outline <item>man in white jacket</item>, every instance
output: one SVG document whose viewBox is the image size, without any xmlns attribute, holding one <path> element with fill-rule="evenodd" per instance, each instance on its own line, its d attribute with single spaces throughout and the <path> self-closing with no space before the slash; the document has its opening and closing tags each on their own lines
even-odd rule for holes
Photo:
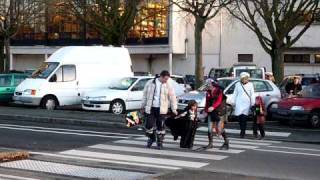
<svg viewBox="0 0 320 180">
<path fill-rule="evenodd" d="M 255 102 L 254 88 L 253 83 L 249 82 L 250 74 L 246 72 L 244 72 L 240 74 L 240 82 L 239 82 L 235 85 L 235 89 L 233 95 L 234 104 L 235 108 L 234 114 L 239 122 L 241 131 L 240 134 L 240 138 L 244 138 L 246 133 L 246 129 L 248 117 L 250 111 L 252 106 L 254 106 Z"/>
<path fill-rule="evenodd" d="M 149 81 L 146 85 L 144 89 L 142 104 L 142 110 L 146 116 L 146 121 L 145 126 L 146 130 L 146 134 L 148 137 L 147 147 L 150 148 L 157 139 L 157 145 L 158 149 L 163 149 L 163 143 L 165 132 L 165 116 L 168 112 L 168 109 L 171 108 L 172 112 L 177 116 L 177 101 L 174 89 L 168 81 L 170 77 L 170 73 L 167 71 L 162 71 L 159 78 L 156 77 L 155 79 Z"/>
</svg>

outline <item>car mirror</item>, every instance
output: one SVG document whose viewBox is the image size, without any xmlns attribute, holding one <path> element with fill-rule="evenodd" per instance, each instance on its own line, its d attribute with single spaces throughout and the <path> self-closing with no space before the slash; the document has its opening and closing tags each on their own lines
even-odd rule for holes
<svg viewBox="0 0 320 180">
<path fill-rule="evenodd" d="M 49 82 L 57 82 L 57 75 L 55 74 L 50 78 Z"/>
<path fill-rule="evenodd" d="M 134 87 L 130 90 L 133 91 L 139 91 L 139 88 L 138 87 Z"/>
</svg>

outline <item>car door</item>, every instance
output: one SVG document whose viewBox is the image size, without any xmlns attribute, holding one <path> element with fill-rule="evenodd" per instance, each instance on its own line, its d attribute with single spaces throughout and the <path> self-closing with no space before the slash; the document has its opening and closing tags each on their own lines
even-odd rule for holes
<svg viewBox="0 0 320 180">
<path fill-rule="evenodd" d="M 78 95 L 78 90 L 77 86 L 78 86 L 76 79 L 76 66 L 74 65 L 63 65 L 57 69 L 54 75 L 50 78 L 49 82 L 50 90 L 58 99 L 61 106 L 66 105 L 73 105 L 80 104 L 80 98 Z"/>
<path fill-rule="evenodd" d="M 11 98 L 13 94 L 12 90 L 13 84 L 12 77 L 14 76 L 11 74 L 2 74 L 4 75 L 0 75 L 0 102 L 6 102 L 10 101 Z"/>
<path fill-rule="evenodd" d="M 146 84 L 150 79 L 148 78 L 146 79 L 139 79 L 130 89 L 128 94 L 127 103 L 127 109 L 140 109 L 141 107 L 143 95 L 143 91 Z"/>
</svg>

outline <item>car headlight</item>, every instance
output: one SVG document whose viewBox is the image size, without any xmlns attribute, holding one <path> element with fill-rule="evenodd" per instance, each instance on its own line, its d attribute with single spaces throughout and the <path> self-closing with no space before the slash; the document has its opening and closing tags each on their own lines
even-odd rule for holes
<svg viewBox="0 0 320 180">
<path fill-rule="evenodd" d="M 303 111 L 304 109 L 304 107 L 300 106 L 293 106 L 292 105 L 291 110 L 296 111 Z"/>
<path fill-rule="evenodd" d="M 92 98 L 93 100 L 98 101 L 106 101 L 107 99 L 107 97 L 105 96 L 98 96 L 100 97 L 96 97 Z"/>
<path fill-rule="evenodd" d="M 36 90 L 31 89 L 27 89 L 23 91 L 23 94 L 26 95 L 36 95 Z"/>
<path fill-rule="evenodd" d="M 278 104 L 272 104 L 271 107 L 273 109 L 277 109 L 278 108 Z"/>
</svg>

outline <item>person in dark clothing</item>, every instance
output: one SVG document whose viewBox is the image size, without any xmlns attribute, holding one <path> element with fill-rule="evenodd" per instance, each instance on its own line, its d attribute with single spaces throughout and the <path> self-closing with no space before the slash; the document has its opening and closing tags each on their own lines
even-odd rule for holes
<svg viewBox="0 0 320 180">
<path fill-rule="evenodd" d="M 217 135 L 221 135 L 224 139 L 224 144 L 219 148 L 222 149 L 229 149 L 229 141 L 226 134 L 224 127 L 224 120 L 220 119 L 225 115 L 223 112 L 223 108 L 224 110 L 226 105 L 224 100 L 225 100 L 222 88 L 216 82 L 212 80 L 212 81 L 207 82 L 208 86 L 208 89 L 206 95 L 206 103 L 205 110 L 208 115 L 208 138 L 209 142 L 207 148 L 213 148 L 213 130 L 214 128 Z"/>
<path fill-rule="evenodd" d="M 300 78 L 298 77 L 294 77 L 292 82 L 289 82 L 285 87 L 286 92 L 290 95 L 288 96 L 294 96 L 298 95 L 298 93 L 302 90 L 302 86 L 300 82 Z"/>
</svg>

